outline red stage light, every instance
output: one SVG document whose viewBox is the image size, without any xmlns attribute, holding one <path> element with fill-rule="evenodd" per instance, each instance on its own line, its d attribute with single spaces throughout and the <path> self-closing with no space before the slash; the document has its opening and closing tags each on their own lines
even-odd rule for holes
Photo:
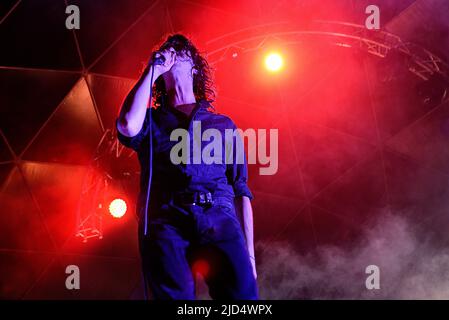
<svg viewBox="0 0 449 320">
<path fill-rule="evenodd" d="M 125 201 L 121 199 L 115 199 L 110 203 L 109 207 L 109 211 L 114 218 L 119 218 L 123 217 L 126 212 L 127 209 L 127 205 Z"/>
</svg>

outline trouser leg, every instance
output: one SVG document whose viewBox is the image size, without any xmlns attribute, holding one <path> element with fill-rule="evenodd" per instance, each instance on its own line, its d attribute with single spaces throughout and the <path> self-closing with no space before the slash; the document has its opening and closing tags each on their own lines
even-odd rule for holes
<svg viewBox="0 0 449 320">
<path fill-rule="evenodd" d="M 150 233 L 149 237 L 140 237 L 139 241 L 143 272 L 150 288 L 152 296 L 155 300 L 169 300 L 173 299 L 180 300 L 190 300 L 195 299 L 195 290 L 194 281 L 187 258 L 187 254 L 189 242 L 173 233 L 169 236 L 162 236 L 158 235 L 154 228 L 150 228 Z"/>
<path fill-rule="evenodd" d="M 245 300 L 251 300 L 258 299 L 258 291 L 256 279 L 254 277 L 251 264 L 242 229 L 240 224 L 237 218 L 233 207 L 221 206 L 216 206 L 196 215 L 199 232 L 203 246 L 197 254 L 197 258 L 202 257 L 208 260 L 210 264 L 210 270 L 209 275 L 205 279 L 209 287 L 209 294 L 214 299 Z"/>
</svg>

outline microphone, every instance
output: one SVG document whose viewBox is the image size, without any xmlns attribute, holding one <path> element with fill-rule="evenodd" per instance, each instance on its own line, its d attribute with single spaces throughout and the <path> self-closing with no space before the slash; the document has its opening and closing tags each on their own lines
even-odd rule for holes
<svg viewBox="0 0 449 320">
<path fill-rule="evenodd" d="M 152 58 L 152 64 L 155 65 L 161 65 L 165 63 L 165 57 L 161 52 L 157 51 L 153 53 Z"/>
</svg>

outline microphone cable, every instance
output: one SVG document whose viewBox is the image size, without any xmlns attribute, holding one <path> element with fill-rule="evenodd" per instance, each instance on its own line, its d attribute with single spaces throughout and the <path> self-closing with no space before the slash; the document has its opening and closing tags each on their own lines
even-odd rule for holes
<svg viewBox="0 0 449 320">
<path fill-rule="evenodd" d="M 148 218 L 149 204 L 151 189 L 152 178 L 153 168 L 153 143 L 152 120 L 152 104 L 153 88 L 154 66 L 157 64 L 153 62 L 151 68 L 151 73 L 150 82 L 151 86 L 150 88 L 149 105 L 150 103 L 149 110 L 149 152 L 148 181 L 146 199 L 145 207 L 144 226 L 144 237 L 148 237 Z M 148 289 L 148 281 L 145 268 L 141 268 L 143 269 L 142 275 L 143 273 L 144 291 L 144 297 L 147 302 L 149 300 Z"/>
</svg>

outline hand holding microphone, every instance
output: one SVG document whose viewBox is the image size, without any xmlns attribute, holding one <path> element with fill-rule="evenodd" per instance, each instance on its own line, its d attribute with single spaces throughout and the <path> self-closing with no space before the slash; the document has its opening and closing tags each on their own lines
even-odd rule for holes
<svg viewBox="0 0 449 320">
<path fill-rule="evenodd" d="M 153 53 L 152 58 L 150 61 L 150 64 L 155 65 L 162 65 L 164 64 L 166 60 L 164 55 L 159 51 L 157 51 Z"/>
<path fill-rule="evenodd" d="M 155 76 L 156 79 L 158 77 L 162 74 L 168 71 L 172 67 L 176 60 L 176 52 L 173 48 L 169 48 L 162 51 L 157 51 L 153 53 L 151 58 L 149 62 L 149 66 L 154 68 Z"/>
</svg>

